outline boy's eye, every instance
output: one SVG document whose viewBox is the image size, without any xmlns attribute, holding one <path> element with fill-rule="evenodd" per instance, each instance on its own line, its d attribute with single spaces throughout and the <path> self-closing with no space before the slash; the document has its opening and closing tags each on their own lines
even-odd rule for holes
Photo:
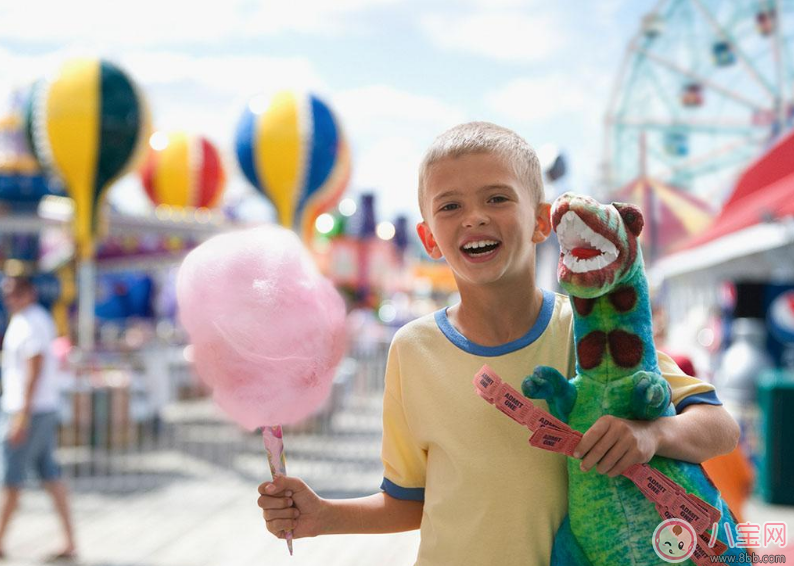
<svg viewBox="0 0 794 566">
<path fill-rule="evenodd" d="M 489 200 L 493 202 L 505 202 L 508 200 L 506 196 L 496 195 L 492 197 Z"/>
<path fill-rule="evenodd" d="M 442 206 L 439 210 L 442 211 L 446 211 L 453 210 L 458 207 L 458 205 L 454 203 L 450 203 Z"/>
</svg>

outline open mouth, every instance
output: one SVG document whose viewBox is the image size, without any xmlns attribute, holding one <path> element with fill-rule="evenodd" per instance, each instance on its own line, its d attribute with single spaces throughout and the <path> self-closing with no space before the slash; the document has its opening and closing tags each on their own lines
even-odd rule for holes
<svg viewBox="0 0 794 566">
<path fill-rule="evenodd" d="M 560 243 L 563 264 L 574 273 L 583 273 L 602 269 L 610 264 L 618 258 L 619 252 L 616 246 L 603 236 L 597 233 L 587 226 L 583 220 L 573 211 L 568 211 L 563 215 L 557 227 L 558 239 Z"/>
<path fill-rule="evenodd" d="M 486 256 L 500 247 L 501 243 L 499 241 L 486 239 L 477 241 L 469 242 L 459 248 L 466 255 L 474 258 Z"/>
</svg>

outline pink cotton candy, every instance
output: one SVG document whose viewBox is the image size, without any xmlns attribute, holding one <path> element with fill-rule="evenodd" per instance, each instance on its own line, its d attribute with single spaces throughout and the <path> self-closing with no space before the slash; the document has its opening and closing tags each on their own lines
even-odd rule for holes
<svg viewBox="0 0 794 566">
<path fill-rule="evenodd" d="M 197 374 L 211 388 L 216 403 L 237 422 L 248 429 L 298 422 L 318 409 L 328 395 L 335 371 L 345 349 L 345 307 L 342 299 L 328 280 L 319 273 L 310 255 L 293 232 L 277 226 L 265 226 L 216 236 L 199 246 L 186 257 L 178 273 L 177 294 L 181 321 L 191 337 Z"/>
</svg>

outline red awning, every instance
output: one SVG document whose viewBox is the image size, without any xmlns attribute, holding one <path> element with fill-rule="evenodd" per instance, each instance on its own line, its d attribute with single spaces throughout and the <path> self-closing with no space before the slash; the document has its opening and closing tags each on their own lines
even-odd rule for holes
<svg viewBox="0 0 794 566">
<path fill-rule="evenodd" d="M 704 232 L 684 242 L 676 251 L 688 250 L 742 229 L 766 222 L 771 222 L 794 215 L 794 131 L 786 136 L 755 162 L 741 175 L 734 189 L 713 224 Z"/>
</svg>

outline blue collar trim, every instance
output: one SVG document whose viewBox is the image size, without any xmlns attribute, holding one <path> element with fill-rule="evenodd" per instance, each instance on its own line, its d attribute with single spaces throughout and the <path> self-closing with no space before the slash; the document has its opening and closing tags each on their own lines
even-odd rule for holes
<svg viewBox="0 0 794 566">
<path fill-rule="evenodd" d="M 479 356 L 492 357 L 504 355 L 525 347 L 532 343 L 545 331 L 552 317 L 555 301 L 555 294 L 543 289 L 543 300 L 541 308 L 535 323 L 524 336 L 505 344 L 497 346 L 482 346 L 471 341 L 461 334 L 450 322 L 447 315 L 447 308 L 441 309 L 434 313 L 435 320 L 440 330 L 455 346 L 468 353 Z"/>
</svg>

